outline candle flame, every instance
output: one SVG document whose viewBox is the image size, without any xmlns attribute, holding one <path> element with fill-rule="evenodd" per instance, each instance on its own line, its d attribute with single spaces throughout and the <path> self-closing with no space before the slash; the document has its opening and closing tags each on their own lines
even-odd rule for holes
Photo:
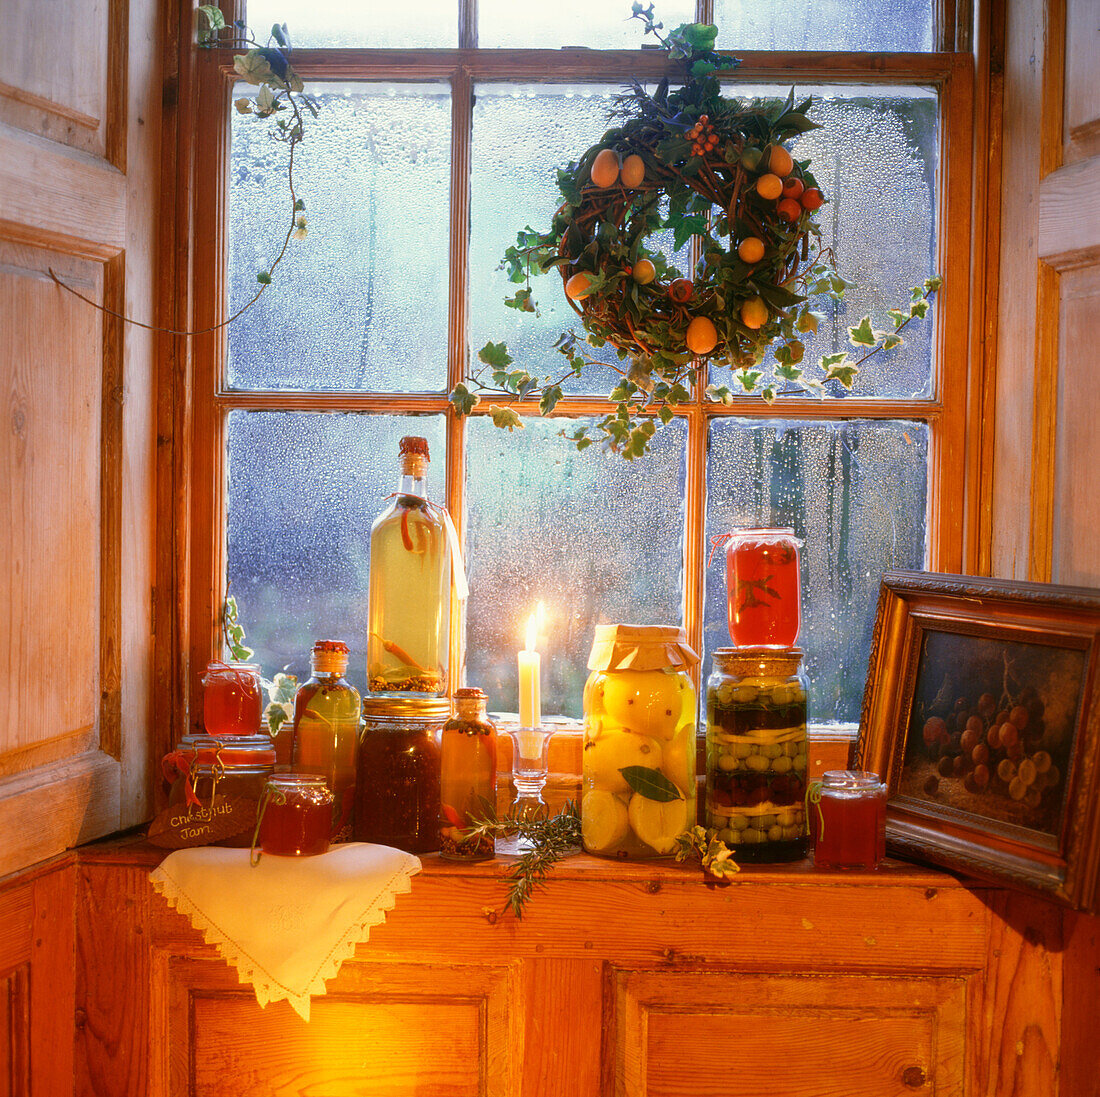
<svg viewBox="0 0 1100 1097">
<path fill-rule="evenodd" d="M 524 650 L 530 652 L 535 650 L 539 631 L 543 626 L 545 619 L 544 603 L 540 600 L 537 604 L 535 612 L 529 617 L 526 627 Z"/>
</svg>

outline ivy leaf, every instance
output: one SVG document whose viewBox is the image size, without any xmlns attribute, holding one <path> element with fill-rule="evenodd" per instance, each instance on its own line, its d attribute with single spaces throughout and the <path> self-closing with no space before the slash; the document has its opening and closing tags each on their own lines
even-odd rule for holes
<svg viewBox="0 0 1100 1097">
<path fill-rule="evenodd" d="M 217 42 L 219 30 L 225 27 L 225 20 L 220 8 L 214 5 L 200 5 L 197 10 L 204 22 L 199 31 L 199 44 L 203 46 L 211 45 Z"/>
<path fill-rule="evenodd" d="M 847 389 L 851 390 L 858 368 L 853 364 L 831 366 L 826 370 L 825 377 L 825 381 L 829 381 L 836 380 Z"/>
<path fill-rule="evenodd" d="M 469 415 L 480 402 L 480 397 L 470 392 L 467 386 L 459 382 L 452 391 L 449 398 L 459 417 Z"/>
<path fill-rule="evenodd" d="M 516 412 L 511 408 L 493 404 L 488 408 L 494 425 L 499 428 L 506 429 L 510 432 L 517 428 L 523 429 L 524 425 Z"/>
<path fill-rule="evenodd" d="M 506 342 L 494 343 L 490 341 L 478 352 L 479 359 L 487 365 L 502 369 L 513 363 L 513 358 L 508 354 Z"/>
<path fill-rule="evenodd" d="M 942 288 L 943 283 L 943 279 L 941 275 L 936 275 L 926 280 L 923 284 L 924 289 L 926 294 L 931 294 L 936 292 Z"/>
<path fill-rule="evenodd" d="M 770 384 L 762 389 L 760 393 L 761 398 L 768 404 L 770 405 L 774 403 L 777 394 L 774 385 Z"/>
<path fill-rule="evenodd" d="M 679 789 L 659 769 L 636 765 L 621 768 L 619 772 L 634 792 L 654 801 L 664 803 L 682 799 Z"/>
<path fill-rule="evenodd" d="M 252 101 L 246 97 L 242 97 L 234 100 L 234 107 L 239 114 L 252 114 Z"/>
<path fill-rule="evenodd" d="M 663 425 L 667 426 L 671 422 L 675 415 L 667 405 L 662 405 L 658 411 L 658 415 Z"/>
<path fill-rule="evenodd" d="M 505 297 L 504 302 L 505 306 L 521 311 L 529 313 L 533 313 L 537 315 L 538 311 L 532 299 L 532 290 L 528 287 L 519 290 L 511 297 Z"/>
<path fill-rule="evenodd" d="M 875 334 L 872 330 L 869 317 L 865 316 L 857 326 L 848 329 L 850 342 L 856 346 L 874 346 L 877 341 Z"/>
<path fill-rule="evenodd" d="M 733 374 L 734 378 L 739 382 L 746 393 L 750 393 L 754 390 L 757 383 L 762 376 L 762 371 L 755 371 L 744 368 Z"/>
<path fill-rule="evenodd" d="M 540 413 L 544 415 L 548 415 L 553 411 L 557 404 L 563 397 L 562 389 L 557 384 L 544 389 L 539 404 Z"/>
<path fill-rule="evenodd" d="M 251 49 L 244 54 L 240 54 L 234 57 L 234 71 L 248 83 L 258 86 L 273 76 L 271 66 L 259 49 Z"/>
<path fill-rule="evenodd" d="M 910 306 L 910 317 L 925 318 L 929 307 L 929 301 L 925 299 L 913 302 Z"/>
<path fill-rule="evenodd" d="M 256 97 L 257 114 L 261 116 L 269 116 L 276 108 L 276 102 L 275 97 L 269 85 L 263 83 L 260 87 Z"/>
<path fill-rule="evenodd" d="M 821 368 L 827 371 L 832 368 L 843 364 L 847 360 L 848 356 L 847 352 L 840 352 L 824 356 L 820 360 Z"/>
<path fill-rule="evenodd" d="M 897 329 L 910 318 L 909 314 L 903 310 L 891 309 L 888 314 L 895 324 L 895 330 Z"/>
<path fill-rule="evenodd" d="M 792 382 L 796 382 L 800 381 L 803 375 L 803 371 L 799 367 L 792 365 L 778 365 L 775 370 L 776 375 L 784 379 Z"/>
<path fill-rule="evenodd" d="M 904 340 L 899 334 L 893 333 L 889 333 L 885 335 L 883 342 L 883 350 L 891 350 L 898 346 L 903 345 Z"/>
<path fill-rule="evenodd" d="M 734 399 L 734 395 L 728 387 L 723 385 L 712 384 L 707 386 L 706 390 L 706 394 L 709 399 L 720 402 L 727 406 L 733 405 Z"/>
<path fill-rule="evenodd" d="M 270 285 L 272 282 L 272 278 L 269 272 L 264 271 L 257 274 L 257 282 L 263 285 Z"/>
</svg>

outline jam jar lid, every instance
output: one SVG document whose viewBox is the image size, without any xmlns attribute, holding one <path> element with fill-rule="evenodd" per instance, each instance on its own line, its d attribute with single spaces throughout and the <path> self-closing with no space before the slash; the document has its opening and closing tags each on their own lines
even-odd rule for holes
<svg viewBox="0 0 1100 1097">
<path fill-rule="evenodd" d="M 832 770 L 822 773 L 821 783 L 823 789 L 854 792 L 877 791 L 884 786 L 878 774 L 870 771 L 850 770 Z"/>
<path fill-rule="evenodd" d="M 382 722 L 391 721 L 402 723 L 414 722 L 441 723 L 451 715 L 451 701 L 445 697 L 384 697 L 367 695 L 362 698 L 362 715 L 365 720 Z"/>
<path fill-rule="evenodd" d="M 176 753 L 185 755 L 200 764 L 210 764 L 217 760 L 224 766 L 239 765 L 251 766 L 275 763 L 275 746 L 272 738 L 265 734 L 217 737 L 204 734 L 188 734 L 182 736 L 176 748 Z"/>
<path fill-rule="evenodd" d="M 782 649 L 762 647 L 742 647 L 738 648 L 720 648 L 713 652 L 713 662 L 716 670 L 742 677 L 784 678 L 794 676 L 798 671 L 803 655 L 801 648 Z"/>
<path fill-rule="evenodd" d="M 596 626 L 592 648 L 587 665 L 588 669 L 597 671 L 679 669 L 696 665 L 700 658 L 689 644 L 684 629 L 676 626 L 648 626 L 625 624 L 601 624 Z"/>
</svg>

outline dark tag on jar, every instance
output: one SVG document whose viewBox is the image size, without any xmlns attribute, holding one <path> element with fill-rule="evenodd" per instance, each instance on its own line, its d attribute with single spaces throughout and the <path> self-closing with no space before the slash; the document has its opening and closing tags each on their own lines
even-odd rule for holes
<svg viewBox="0 0 1100 1097">
<path fill-rule="evenodd" d="M 175 849 L 206 846 L 252 830 L 255 826 L 257 802 L 251 799 L 216 795 L 209 805 L 196 806 L 178 805 L 165 809 L 150 824 L 147 836 L 148 842 L 163 848 Z"/>
</svg>

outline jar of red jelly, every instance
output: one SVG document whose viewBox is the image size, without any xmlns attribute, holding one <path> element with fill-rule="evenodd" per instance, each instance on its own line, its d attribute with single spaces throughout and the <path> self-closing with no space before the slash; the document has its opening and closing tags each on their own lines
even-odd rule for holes
<svg viewBox="0 0 1100 1097">
<path fill-rule="evenodd" d="M 203 689 L 203 719 L 207 734 L 219 738 L 231 736 L 252 736 L 260 733 L 263 708 L 263 700 L 259 665 L 240 662 L 225 662 L 216 660 L 209 663 L 201 682 Z"/>
<path fill-rule="evenodd" d="M 801 543 L 790 529 L 740 529 L 728 536 L 726 548 L 728 612 L 728 628 L 733 645 L 738 648 L 755 647 L 794 648 L 800 628 L 800 585 L 798 548 Z"/>
<path fill-rule="evenodd" d="M 820 781 L 811 785 L 809 795 L 809 813 L 814 842 L 814 857 L 816 866 L 824 869 L 855 869 L 874 870 L 885 857 L 885 828 L 886 786 L 873 771 L 825 771 Z"/>
<path fill-rule="evenodd" d="M 364 726 L 359 745 L 353 830 L 354 839 L 391 846 L 413 853 L 435 852 L 440 849 L 441 775 L 441 728 L 450 715 L 450 701 L 444 698 L 364 696 L 362 700 Z"/>
<path fill-rule="evenodd" d="M 268 778 L 258 810 L 257 831 L 253 844 L 264 853 L 280 856 L 314 856 L 328 851 L 333 815 L 334 796 L 323 776 L 314 774 L 281 774 Z"/>
</svg>

